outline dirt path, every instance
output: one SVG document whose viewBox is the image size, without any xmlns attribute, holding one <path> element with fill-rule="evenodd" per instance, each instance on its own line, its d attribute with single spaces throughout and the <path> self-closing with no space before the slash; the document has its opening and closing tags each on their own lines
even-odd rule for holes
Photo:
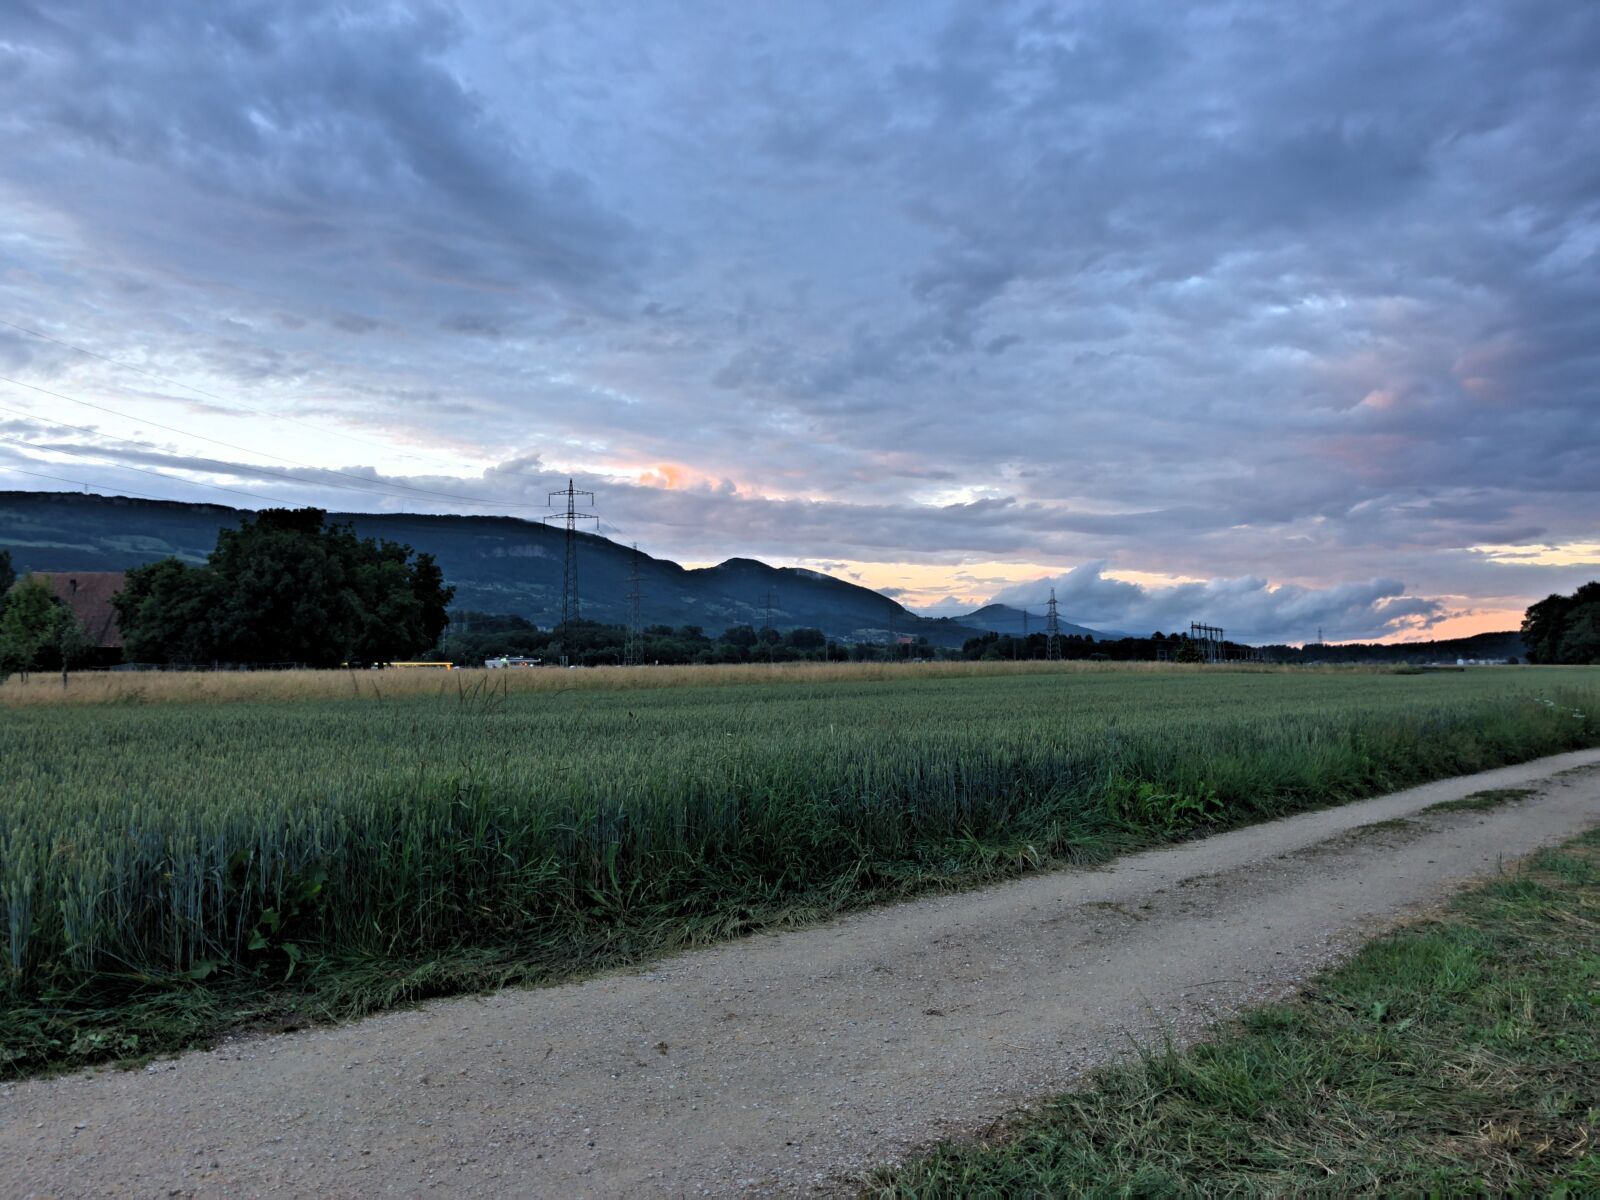
<svg viewBox="0 0 1600 1200">
<path fill-rule="evenodd" d="M 1067 1085 L 1138 1038 L 1165 1029 L 1187 1039 L 1243 1006 L 1284 996 L 1351 942 L 1518 856 L 1600 823 L 1600 750 L 1566 755 L 1129 857 L 1103 870 L 1048 874 L 983 891 L 871 911 L 813 929 L 752 939 L 580 984 L 445 1001 L 339 1028 L 237 1042 L 130 1073 L 101 1072 L 0 1088 L 0 1190 L 6 1195 L 679 1195 L 808 1191 Z M 1539 795 L 1485 812 L 1428 812 L 1429 806 L 1488 788 L 1539 786 Z"/>
</svg>

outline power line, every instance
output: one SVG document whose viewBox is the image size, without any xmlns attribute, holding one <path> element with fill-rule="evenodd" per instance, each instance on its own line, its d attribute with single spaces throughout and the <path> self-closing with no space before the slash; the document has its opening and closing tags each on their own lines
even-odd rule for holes
<svg viewBox="0 0 1600 1200">
<path fill-rule="evenodd" d="M 22 387 L 142 424 L 154 426 L 187 437 L 208 442 L 246 454 L 256 454 L 306 469 L 326 472 L 370 485 L 371 481 L 360 476 L 330 468 L 318 467 L 312 464 L 195 433 L 74 397 L 22 381 L 0 375 L 0 381 Z M 397 489 L 454 500 L 463 500 L 470 503 L 482 503 L 471 498 L 406 484 L 392 483 L 377 486 L 390 491 Z M 505 505 L 509 507 L 533 507 L 525 505 Z"/>
<path fill-rule="evenodd" d="M 222 396 L 207 390 L 160 374 L 143 367 L 97 352 L 31 328 L 0 318 L 0 324 L 23 333 L 164 383 L 270 419 L 289 422 L 317 431 L 330 434 L 419 461 L 433 462 L 440 465 L 449 465 L 442 460 L 429 456 L 404 453 L 372 440 L 282 414 L 277 414 L 255 408 L 236 399 Z"/>
<path fill-rule="evenodd" d="M 368 494 L 379 494 L 341 484 L 324 481 L 310 481 L 299 477 L 252 464 L 219 462 L 220 473 L 231 474 L 253 474 L 307 486 L 327 487 L 344 490 L 354 490 Z M 149 444 L 136 439 L 108 433 L 90 427 L 80 426 L 50 418 L 43 418 L 31 412 L 0 404 L 0 411 L 10 412 L 34 420 L 84 433 L 94 437 L 122 442 L 145 451 L 151 450 Z M 285 497 L 263 497 L 257 497 L 273 503 L 281 503 Z M 195 482 L 171 476 L 182 482 Z"/>
<path fill-rule="evenodd" d="M 360 494 L 393 496 L 397 494 L 323 480 L 311 480 L 252 464 L 219 461 L 217 465 L 222 469 L 222 473 L 243 474 L 248 473 L 301 485 L 356 491 Z M 89 427 L 79 426 L 49 418 L 43 418 L 34 413 L 0 404 L 0 410 L 81 432 L 96 437 L 123 442 L 143 450 L 149 450 L 149 445 L 136 439 L 108 433 Z M 479 505 L 506 507 L 502 502 L 480 501 L 467 501 Z M 267 498 L 273 503 L 282 503 L 285 497 Z M 307 467 L 308 471 L 321 468 Z"/>
<path fill-rule="evenodd" d="M 21 468 L 4 465 L 0 465 L 0 471 L 65 482 L 87 489 L 103 486 L 86 481 L 26 470 Z M 145 493 L 123 490 L 119 494 L 135 498 L 143 498 L 161 501 L 169 498 Z"/>
<path fill-rule="evenodd" d="M 52 453 L 57 452 L 75 455 L 114 469 L 138 472 L 174 482 L 223 491 L 277 504 L 279 499 L 238 489 L 170 475 L 160 471 L 128 465 L 90 455 L 76 448 L 43 446 L 1 434 L 0 439 L 31 449 Z"/>
<path fill-rule="evenodd" d="M 278 476 L 303 485 L 338 487 L 406 499 L 398 494 L 397 489 L 468 504 L 510 508 L 530 508 L 539 506 L 517 503 L 488 501 L 394 482 L 376 484 L 360 476 L 330 468 L 322 467 L 187 431 L 18 380 L 0 375 L 0 381 L 31 390 L 141 424 L 153 426 L 185 437 L 207 442 L 246 454 L 256 454 L 308 470 L 335 475 L 356 481 L 363 486 L 353 488 L 348 484 L 343 485 L 326 481 L 309 481 L 290 476 Z M 41 418 L 32 413 L 26 414 L 36 420 Z M 251 467 L 259 473 L 272 473 Z M 116 438 L 127 442 L 133 439 Z"/>
</svg>

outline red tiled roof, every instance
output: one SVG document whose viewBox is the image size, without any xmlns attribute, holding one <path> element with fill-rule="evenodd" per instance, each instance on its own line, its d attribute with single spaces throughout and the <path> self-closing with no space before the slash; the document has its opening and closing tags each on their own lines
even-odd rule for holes
<svg viewBox="0 0 1600 1200">
<path fill-rule="evenodd" d="M 45 583 L 72 611 L 86 631 L 92 644 L 104 648 L 120 648 L 124 644 L 111 599 L 124 586 L 125 572 L 33 572 L 33 576 Z"/>
</svg>

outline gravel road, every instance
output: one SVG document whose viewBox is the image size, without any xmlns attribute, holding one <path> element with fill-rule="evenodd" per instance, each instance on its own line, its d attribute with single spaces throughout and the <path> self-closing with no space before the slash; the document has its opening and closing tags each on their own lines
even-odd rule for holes
<svg viewBox="0 0 1600 1200">
<path fill-rule="evenodd" d="M 1160 1031 L 1188 1041 L 1245 1006 L 1283 997 L 1355 942 L 1524 854 L 1600 824 L 1600 750 L 1564 755 L 1128 857 L 1103 869 L 1050 873 L 978 892 L 882 907 L 808 930 L 761 936 L 577 984 L 443 1001 L 337 1028 L 235 1041 L 132 1072 L 102 1071 L 0 1088 L 0 1192 L 7 1196 L 607 1196 L 793 1193 L 841 1186 L 855 1173 L 946 1135 L 973 1129 L 1023 1102 L 1072 1085 L 1086 1071 Z M 1539 795 L 1486 812 L 1428 812 L 1429 806 L 1488 788 L 1537 786 Z"/>
</svg>

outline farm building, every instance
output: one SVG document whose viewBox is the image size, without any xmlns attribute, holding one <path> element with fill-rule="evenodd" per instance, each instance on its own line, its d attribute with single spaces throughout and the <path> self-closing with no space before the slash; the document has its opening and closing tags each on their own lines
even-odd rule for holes
<svg viewBox="0 0 1600 1200">
<path fill-rule="evenodd" d="M 32 576 L 45 583 L 72 612 L 86 633 L 91 644 L 106 658 L 119 657 L 124 642 L 111 599 L 123 588 L 125 577 L 124 572 L 57 572 L 37 571 Z"/>
</svg>

